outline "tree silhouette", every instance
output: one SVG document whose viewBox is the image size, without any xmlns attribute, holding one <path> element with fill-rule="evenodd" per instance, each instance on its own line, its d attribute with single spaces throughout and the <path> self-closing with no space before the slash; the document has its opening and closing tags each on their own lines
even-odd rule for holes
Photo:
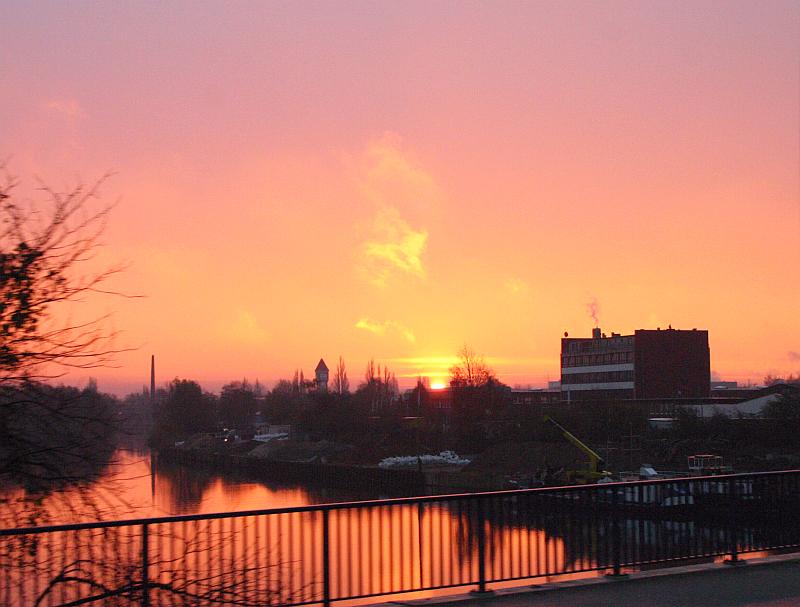
<svg viewBox="0 0 800 607">
<path fill-rule="evenodd" d="M 167 398 L 158 409 L 153 442 L 157 444 L 164 443 L 177 439 L 184 439 L 195 433 L 214 430 L 216 426 L 215 401 L 213 396 L 204 392 L 197 382 L 190 380 L 176 378 L 169 384 Z"/>
<path fill-rule="evenodd" d="M 235 428 L 241 431 L 246 431 L 250 429 L 254 421 L 257 408 L 257 398 L 260 388 L 252 385 L 246 380 L 232 382 L 223 386 L 219 400 L 219 419 L 226 427 Z"/>
<path fill-rule="evenodd" d="M 359 400 L 366 403 L 370 414 L 375 415 L 385 411 L 399 395 L 398 383 L 395 375 L 385 365 L 382 373 L 380 364 L 376 365 L 374 359 L 370 359 L 366 365 L 363 383 L 359 385 L 356 395 Z"/>
<path fill-rule="evenodd" d="M 345 365 L 345 362 L 340 354 L 336 369 L 334 373 L 334 383 L 333 381 L 334 392 L 340 395 L 349 393 L 349 382 Z"/>
<path fill-rule="evenodd" d="M 495 372 L 487 365 L 483 356 L 479 356 L 469 346 L 465 344 L 458 353 L 458 362 L 450 368 L 450 384 L 454 387 L 479 387 L 484 386 L 496 380 Z"/>
<path fill-rule="evenodd" d="M 18 182 L 0 164 L 0 446 L 0 473 L 16 474 L 25 470 L 26 482 L 38 473 L 46 480 L 70 480 L 75 478 L 76 458 L 88 463 L 105 449 L 87 444 L 87 435 L 112 437 L 111 418 L 90 391 L 85 394 L 54 390 L 42 383 L 62 376 L 70 369 L 90 369 L 106 365 L 120 350 L 114 347 L 116 332 L 108 329 L 106 316 L 79 322 L 69 322 L 69 311 L 93 293 L 114 293 L 104 288 L 107 279 L 121 270 L 123 266 L 112 266 L 93 273 L 81 273 L 97 251 L 112 205 L 96 205 L 102 178 L 90 186 L 79 185 L 62 193 L 40 185 L 38 200 L 25 200 L 17 192 Z M 98 433 L 98 424 L 105 429 Z"/>
</svg>

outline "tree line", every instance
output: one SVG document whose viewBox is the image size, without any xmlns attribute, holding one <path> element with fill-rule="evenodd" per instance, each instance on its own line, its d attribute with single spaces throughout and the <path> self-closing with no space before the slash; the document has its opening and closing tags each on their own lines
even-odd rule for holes
<svg viewBox="0 0 800 607">
<path fill-rule="evenodd" d="M 246 435 L 253 433 L 256 421 L 277 424 L 297 424 L 315 436 L 322 433 L 322 426 L 329 424 L 340 426 L 345 424 L 347 416 L 376 415 L 384 413 L 398 400 L 400 393 L 396 376 L 390 369 L 371 360 L 366 365 L 363 379 L 351 393 L 345 360 L 340 356 L 327 390 L 320 390 L 314 380 L 306 379 L 303 370 L 296 370 L 292 379 L 279 379 L 270 391 L 257 381 L 252 383 L 246 379 L 225 384 L 218 395 L 205 391 L 197 380 L 175 378 L 157 394 L 154 404 L 153 444 L 157 445 L 184 439 L 199 432 L 216 432 L 227 428 L 238 430 Z"/>
</svg>

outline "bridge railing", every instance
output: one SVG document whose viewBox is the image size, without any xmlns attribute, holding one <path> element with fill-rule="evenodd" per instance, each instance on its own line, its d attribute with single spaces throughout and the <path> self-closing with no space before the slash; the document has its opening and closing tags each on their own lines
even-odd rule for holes
<svg viewBox="0 0 800 607">
<path fill-rule="evenodd" d="M 734 562 L 744 553 L 796 549 L 800 544 L 800 471 L 776 472 L 368 501 L 242 512 L 180 516 L 0 530 L 0 604 L 12 606 L 45 605 L 301 605 L 459 587 L 483 592 L 500 582 L 603 571 L 619 575 L 630 569 L 696 559 L 725 558 Z"/>
</svg>

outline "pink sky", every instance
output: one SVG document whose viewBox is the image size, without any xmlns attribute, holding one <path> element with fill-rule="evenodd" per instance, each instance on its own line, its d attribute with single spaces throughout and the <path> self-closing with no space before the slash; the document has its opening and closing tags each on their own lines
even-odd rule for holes
<svg viewBox="0 0 800 607">
<path fill-rule="evenodd" d="M 486 355 L 507 384 L 539 384 L 558 377 L 559 336 L 588 334 L 592 324 L 585 306 L 593 297 L 600 303 L 600 324 L 607 332 L 671 326 L 710 330 L 713 369 L 724 378 L 759 381 L 766 373 L 800 372 L 800 98 L 800 5 L 795 2 L 636 2 L 588 3 L 353 2 L 265 3 L 5 3 L 0 24 L 0 154 L 29 188 L 37 175 L 57 189 L 113 171 L 104 199 L 121 199 L 105 237 L 104 259 L 130 261 L 130 267 L 112 286 L 147 298 L 88 300 L 77 314 L 113 313 L 122 345 L 139 348 L 119 357 L 118 367 L 94 372 L 105 390 L 129 390 L 146 383 L 150 353 L 157 354 L 160 382 L 176 376 L 196 378 L 208 388 L 244 376 L 270 382 L 302 368 L 310 375 L 319 358 L 345 357 L 354 383 L 371 356 L 403 376 L 442 375 L 463 342 Z"/>
</svg>

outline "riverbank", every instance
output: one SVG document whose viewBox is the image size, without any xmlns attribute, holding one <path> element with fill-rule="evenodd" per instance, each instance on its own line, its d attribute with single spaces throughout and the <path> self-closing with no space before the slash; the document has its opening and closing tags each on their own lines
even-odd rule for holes
<svg viewBox="0 0 800 607">
<path fill-rule="evenodd" d="M 327 487 L 368 488 L 385 494 L 406 496 L 495 490 L 505 488 L 505 475 L 479 470 L 464 470 L 458 467 L 436 466 L 420 466 L 409 468 L 383 468 L 376 465 L 363 465 L 327 462 L 319 458 L 307 462 L 309 446 L 305 451 L 299 447 L 284 452 L 293 452 L 299 458 L 294 460 L 282 459 L 267 456 L 269 452 L 251 444 L 239 444 L 211 449 L 197 448 L 165 447 L 158 450 L 158 457 L 165 461 L 174 462 L 190 468 L 203 468 L 221 472 L 245 473 L 261 480 L 283 482 L 295 482 Z"/>
<path fill-rule="evenodd" d="M 395 469 L 315 462 L 276 460 L 236 453 L 229 453 L 196 449 L 163 448 L 158 451 L 159 458 L 193 468 L 200 467 L 223 471 L 243 472 L 255 477 L 280 482 L 296 482 L 324 486 L 364 487 L 378 491 L 408 495 L 419 495 L 424 494 L 425 483 L 423 474 L 418 469 Z"/>
</svg>

